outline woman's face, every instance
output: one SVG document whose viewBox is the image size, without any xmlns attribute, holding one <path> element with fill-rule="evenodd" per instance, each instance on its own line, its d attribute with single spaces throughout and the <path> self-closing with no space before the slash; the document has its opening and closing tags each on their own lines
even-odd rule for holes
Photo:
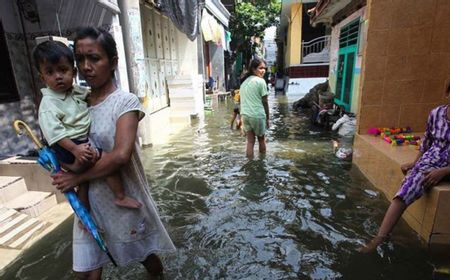
<svg viewBox="0 0 450 280">
<path fill-rule="evenodd" d="M 107 54 L 101 45 L 94 39 L 88 37 L 77 41 L 75 48 L 75 58 L 77 62 L 78 69 L 92 89 L 100 88 L 113 80 L 111 73 L 115 70 L 117 63 L 117 57 L 113 58 L 112 61 L 108 58 Z"/>
<path fill-rule="evenodd" d="M 256 76 L 263 78 L 266 71 L 266 67 L 265 63 L 261 62 L 255 70 L 255 72 L 254 72 Z"/>
</svg>

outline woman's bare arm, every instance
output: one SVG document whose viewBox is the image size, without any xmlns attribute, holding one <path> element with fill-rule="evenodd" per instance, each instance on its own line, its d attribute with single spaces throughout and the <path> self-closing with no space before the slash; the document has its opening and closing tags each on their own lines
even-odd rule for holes
<svg viewBox="0 0 450 280">
<path fill-rule="evenodd" d="M 104 177 L 112 173 L 128 162 L 131 157 L 136 137 L 138 125 L 138 113 L 134 111 L 123 114 L 117 121 L 116 126 L 115 143 L 112 151 L 108 153 L 104 153 L 102 157 L 92 168 L 81 174 L 65 173 L 60 173 L 53 176 L 53 184 L 60 190 L 64 192 L 84 182 L 99 178 Z"/>
</svg>

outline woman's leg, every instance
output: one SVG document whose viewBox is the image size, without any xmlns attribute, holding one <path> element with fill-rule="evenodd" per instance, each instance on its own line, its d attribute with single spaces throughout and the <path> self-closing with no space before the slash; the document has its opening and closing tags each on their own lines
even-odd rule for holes
<svg viewBox="0 0 450 280">
<path fill-rule="evenodd" d="M 266 145 L 265 136 L 258 136 L 259 150 L 260 153 L 266 153 Z"/>
<path fill-rule="evenodd" d="M 389 207 L 385 215 L 376 237 L 375 237 L 368 243 L 358 251 L 365 252 L 370 252 L 376 249 L 378 245 L 385 241 L 399 220 L 405 210 L 408 206 L 399 198 L 394 198 Z"/>
<path fill-rule="evenodd" d="M 407 206 L 401 199 L 397 198 L 395 198 L 391 203 L 386 213 L 379 230 L 378 232 L 378 236 L 385 237 L 386 237 L 390 234 L 402 215 L 405 210 Z"/>
<path fill-rule="evenodd" d="M 248 158 L 253 158 L 254 153 L 255 137 L 256 137 L 254 132 L 252 131 L 248 131 L 247 134 L 247 141 L 246 150 L 246 154 Z"/>
<path fill-rule="evenodd" d="M 101 280 L 102 271 L 102 268 L 86 272 L 74 272 L 75 276 L 75 279 L 80 280 Z"/>
<path fill-rule="evenodd" d="M 154 280 L 160 280 L 164 279 L 163 272 L 163 266 L 161 261 L 159 257 L 155 254 L 150 254 L 142 263 L 148 272 L 149 278 L 147 279 Z"/>
</svg>

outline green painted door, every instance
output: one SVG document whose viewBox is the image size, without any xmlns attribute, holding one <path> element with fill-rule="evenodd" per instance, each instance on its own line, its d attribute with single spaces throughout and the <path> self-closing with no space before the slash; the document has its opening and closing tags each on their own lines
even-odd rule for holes
<svg viewBox="0 0 450 280">
<path fill-rule="evenodd" d="M 342 28 L 339 43 L 340 47 L 337 68 L 337 79 L 335 93 L 335 103 L 344 107 L 346 111 L 350 111 L 353 91 L 353 80 L 357 51 L 357 47 L 359 31 L 359 19 L 350 23 Z"/>
</svg>

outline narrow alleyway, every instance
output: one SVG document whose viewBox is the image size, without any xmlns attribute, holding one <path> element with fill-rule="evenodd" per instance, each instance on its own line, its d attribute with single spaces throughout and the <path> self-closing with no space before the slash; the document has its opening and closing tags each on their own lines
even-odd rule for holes
<svg viewBox="0 0 450 280">
<path fill-rule="evenodd" d="M 229 124 L 232 108 L 231 102 L 222 102 L 211 112 L 206 113 L 205 121 L 189 126 L 165 145 L 144 150 L 144 163 L 161 216 L 179 251 L 164 258 L 168 279 L 378 279 L 431 279 L 432 268 L 425 246 L 405 223 L 401 223 L 394 233 L 394 240 L 381 247 L 377 254 L 361 255 L 356 252 L 361 243 L 375 233 L 388 203 L 349 162 L 342 162 L 332 154 L 332 134 L 311 126 L 307 117 L 292 111 L 291 106 L 298 96 L 275 96 L 270 94 L 271 126 L 268 136 L 268 155 L 249 161 L 244 157 L 245 139 L 236 131 L 230 131 Z M 31 249 L 20 260 L 1 275 L 0 279 L 71 279 L 71 220 Z M 144 279 L 145 273 L 139 265 L 125 268 L 107 267 L 104 279 Z"/>
</svg>

